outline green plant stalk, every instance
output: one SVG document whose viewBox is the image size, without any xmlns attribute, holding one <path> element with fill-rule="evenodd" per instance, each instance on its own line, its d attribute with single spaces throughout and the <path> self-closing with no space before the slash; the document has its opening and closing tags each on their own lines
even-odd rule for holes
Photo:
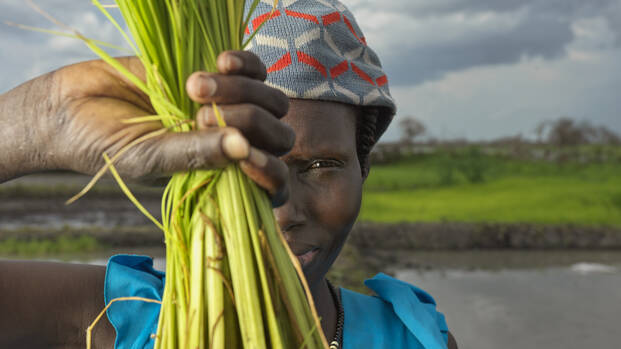
<svg viewBox="0 0 621 349">
<path fill-rule="evenodd" d="M 236 309 L 238 314 L 243 346 L 251 348 L 265 348 L 265 340 L 261 312 L 261 305 L 256 294 L 258 293 L 255 269 L 256 265 L 253 259 L 250 242 L 248 238 L 248 226 L 246 218 L 237 208 L 242 206 L 242 202 L 239 184 L 236 180 L 236 173 L 239 169 L 235 166 L 228 166 L 223 172 L 216 189 L 218 193 L 218 203 L 221 210 L 225 244 L 227 248 L 227 254 L 230 258 L 231 276 L 236 298 Z"/>
<path fill-rule="evenodd" d="M 224 253 L 222 243 L 222 238 L 218 232 L 216 226 L 209 225 L 206 234 L 205 244 L 207 263 L 207 268 L 205 268 L 206 282 L 204 292 L 204 296 L 207 301 L 207 310 L 209 347 L 219 348 L 223 348 L 225 344 L 226 326 L 224 319 L 223 320 L 225 303 L 224 296 L 224 283 L 223 278 L 225 277 L 222 271 L 222 265 L 224 257 Z M 209 205 L 213 215 L 213 205 Z"/>
<path fill-rule="evenodd" d="M 203 267 L 206 261 L 205 248 L 205 236 L 207 232 L 207 222 L 203 221 L 202 216 L 196 215 L 192 217 L 192 227 L 193 234 L 191 244 L 190 293 L 189 312 L 188 335 L 187 339 L 188 343 L 188 348 L 198 348 L 203 349 L 205 342 L 203 327 L 205 318 L 204 314 L 205 306 L 204 304 L 205 294 L 203 289 L 205 285 L 204 278 L 205 271 Z"/>
<path fill-rule="evenodd" d="M 186 172 L 173 175 L 162 197 L 162 223 L 157 222 L 132 195 L 114 169 L 112 160 L 105 155 L 107 165 L 129 198 L 164 231 L 167 248 L 167 275 L 155 343 L 155 348 L 314 348 L 327 347 L 310 295 L 300 268 L 279 231 L 266 194 L 244 175 L 237 164 L 219 170 Z M 75 32 L 91 49 L 149 96 L 157 115 L 126 120 L 132 122 L 160 120 L 165 130 L 185 133 L 194 129 L 193 117 L 200 106 L 189 99 L 185 91 L 185 81 L 192 72 L 202 70 L 215 72 L 217 55 L 224 50 L 241 50 L 251 38 L 244 43 L 244 30 L 260 0 L 252 0 L 250 13 L 244 16 L 245 1 L 237 0 L 216 1 L 182 0 L 116 0 L 119 8 L 135 41 L 135 45 L 98 0 L 92 1 L 122 33 L 145 67 L 146 82 L 142 81 L 99 47 L 101 43 L 86 38 Z"/>
<path fill-rule="evenodd" d="M 265 247 L 260 245 L 258 233 L 260 229 L 258 225 L 259 219 L 255 206 L 255 202 L 251 197 L 252 192 L 249 186 L 248 180 L 239 168 L 236 168 L 237 182 L 239 187 L 241 187 L 241 194 L 249 227 L 251 232 L 249 236 L 257 263 L 259 276 L 262 289 L 263 299 L 265 305 L 264 309 L 264 313 L 269 331 L 271 343 L 273 347 L 285 347 L 278 324 L 272 300 L 272 294 L 268 283 L 265 259 L 263 257 L 262 248 Z"/>
<path fill-rule="evenodd" d="M 233 293 L 227 289 L 224 298 L 224 311 L 223 313 L 225 325 L 225 344 L 224 348 L 238 348 L 242 347 L 240 341 L 241 335 L 239 330 L 237 313 L 235 310 L 235 302 Z M 229 266 L 229 264 L 225 262 L 228 257 L 224 257 L 222 272 L 225 280 L 231 280 Z M 227 287 L 231 286 L 229 282 Z"/>
</svg>

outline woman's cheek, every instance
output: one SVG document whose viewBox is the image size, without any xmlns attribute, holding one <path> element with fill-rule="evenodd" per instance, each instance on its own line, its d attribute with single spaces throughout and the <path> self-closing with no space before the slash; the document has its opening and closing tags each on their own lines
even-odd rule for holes
<svg viewBox="0 0 621 349">
<path fill-rule="evenodd" d="M 321 194 L 317 203 L 316 211 L 321 219 L 321 224 L 335 235 L 340 235 L 343 241 L 358 216 L 361 204 L 361 187 L 362 183 L 361 178 L 357 178 L 349 173 L 340 173 L 332 178 L 327 184 L 321 187 Z"/>
</svg>

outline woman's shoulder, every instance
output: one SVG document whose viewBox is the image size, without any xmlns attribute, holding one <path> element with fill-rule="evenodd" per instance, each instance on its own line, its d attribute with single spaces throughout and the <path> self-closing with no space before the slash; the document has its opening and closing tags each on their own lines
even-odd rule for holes
<svg viewBox="0 0 621 349">
<path fill-rule="evenodd" d="M 436 310 L 436 303 L 430 294 L 417 287 L 384 274 L 378 274 L 373 278 L 365 281 L 365 285 L 374 292 L 376 296 L 369 296 L 340 288 L 345 317 L 343 333 L 343 349 L 364 348 L 412 348 L 429 349 L 446 348 L 448 329 L 443 315 Z M 165 276 L 162 272 L 155 270 L 151 258 L 142 256 L 116 255 L 110 259 L 107 267 L 104 291 L 106 305 L 116 298 L 129 297 L 137 297 L 161 300 Z M 130 348 L 132 343 L 141 343 L 144 348 L 153 347 L 152 336 L 156 328 L 160 305 L 139 301 L 113 303 L 107 311 L 108 318 L 117 331 L 116 348 Z M 138 322 L 131 314 L 143 314 Z"/>
<path fill-rule="evenodd" d="M 421 348 L 429 349 L 446 348 L 448 337 L 448 329 L 443 314 L 437 311 L 435 301 L 431 295 L 417 287 L 384 274 L 378 274 L 373 278 L 365 281 L 365 285 L 374 292 L 376 296 L 368 296 L 345 289 L 341 289 L 342 302 L 345 314 L 344 331 L 344 347 L 348 349 L 362 346 L 372 348 L 394 347 Z"/>
</svg>

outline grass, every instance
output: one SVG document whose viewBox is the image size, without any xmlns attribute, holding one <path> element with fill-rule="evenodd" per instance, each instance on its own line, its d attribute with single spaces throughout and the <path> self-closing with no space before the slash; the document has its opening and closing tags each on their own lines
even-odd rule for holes
<svg viewBox="0 0 621 349">
<path fill-rule="evenodd" d="M 576 163 L 559 164 L 533 161 L 522 161 L 486 155 L 465 153 L 459 155 L 435 154 L 411 158 L 398 163 L 374 167 L 365 185 L 361 215 L 361 220 L 383 222 L 438 222 L 447 221 L 470 222 L 503 222 L 507 223 L 522 222 L 544 224 L 569 224 L 595 226 L 621 226 L 621 164 L 592 164 L 584 165 Z"/>
<path fill-rule="evenodd" d="M 0 241 L 0 255 L 9 256 L 19 256 L 28 257 L 43 256 L 63 254 L 91 253 L 103 249 L 105 246 L 100 245 L 94 237 L 84 235 L 77 237 L 62 236 L 52 239 L 22 239 L 10 238 Z"/>
</svg>

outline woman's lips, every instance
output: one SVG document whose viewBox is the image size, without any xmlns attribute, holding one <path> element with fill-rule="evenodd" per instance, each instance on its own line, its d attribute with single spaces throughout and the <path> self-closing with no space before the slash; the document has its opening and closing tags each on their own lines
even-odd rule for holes
<svg viewBox="0 0 621 349">
<path fill-rule="evenodd" d="M 299 255 L 296 255 L 302 267 L 304 267 L 310 263 L 312 261 L 319 251 L 319 248 L 313 248 L 313 249 L 309 251 Z"/>
<path fill-rule="evenodd" d="M 310 263 L 311 263 L 320 250 L 319 246 L 316 242 L 303 241 L 299 239 L 293 239 L 289 234 L 285 233 L 284 234 L 287 242 L 291 250 L 297 257 L 302 267 L 304 267 Z"/>
</svg>

